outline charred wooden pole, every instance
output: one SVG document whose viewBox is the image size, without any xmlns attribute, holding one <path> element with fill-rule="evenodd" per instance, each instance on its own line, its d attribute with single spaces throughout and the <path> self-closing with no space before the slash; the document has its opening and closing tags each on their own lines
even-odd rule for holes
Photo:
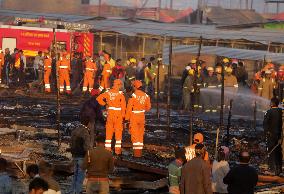
<svg viewBox="0 0 284 194">
<path fill-rule="evenodd" d="M 167 136 L 169 140 L 170 138 L 170 123 L 171 123 L 170 119 L 171 109 L 170 111 L 171 106 L 170 108 L 171 98 L 171 77 L 172 61 L 172 52 L 173 40 L 171 36 L 170 41 L 169 54 L 169 58 L 168 75 L 168 80 L 166 81 L 168 81 L 167 85 L 168 83 L 167 99 L 167 121 L 168 131 Z"/>
<path fill-rule="evenodd" d="M 254 115 L 253 120 L 253 127 L 256 132 L 256 123 L 257 109 L 257 104 L 255 100 L 254 105 L 254 113 L 253 117 Z"/>
<path fill-rule="evenodd" d="M 55 57 L 56 76 L 57 88 L 57 109 L 56 120 L 58 135 L 58 146 L 60 149 L 61 143 L 60 125 L 61 113 L 60 96 L 60 92 L 59 87 L 60 89 L 59 82 L 59 66 L 57 65 L 58 57 L 57 43 L 56 36 L 56 32 L 54 27 L 53 29 L 54 41 Z"/>
<path fill-rule="evenodd" d="M 227 143 L 226 141 L 227 146 L 229 146 L 230 140 L 230 130 L 231 124 L 232 110 L 232 105 L 233 101 L 231 98 L 230 103 L 230 107 L 228 116 L 227 131 Z"/>
<path fill-rule="evenodd" d="M 161 60 L 158 60 L 157 65 L 158 65 L 157 72 L 157 86 L 156 84 L 157 89 L 156 100 L 156 104 L 157 108 L 156 109 L 157 118 L 159 121 L 160 116 L 159 111 L 159 101 L 160 89 L 159 85 L 160 79 L 160 66 L 162 62 Z"/>
<path fill-rule="evenodd" d="M 203 40 L 201 35 L 200 37 L 198 51 L 196 58 L 196 65 L 195 69 L 196 68 L 194 72 L 194 80 L 193 84 L 194 88 L 194 99 L 197 95 L 197 92 L 198 88 L 197 84 L 198 74 L 198 69 L 200 61 L 199 59 L 200 59 L 202 43 Z M 194 123 L 193 118 L 194 114 L 193 113 L 193 100 L 191 100 L 191 109 L 190 113 L 191 111 L 190 118 L 190 140 L 189 144 L 192 145 L 193 131 L 193 121 Z M 194 100 L 196 100 L 195 98 Z"/>
<path fill-rule="evenodd" d="M 219 120 L 220 130 L 224 129 L 223 128 L 223 124 L 224 110 L 224 73 L 225 69 L 224 64 L 222 61 L 222 66 L 221 75 L 222 79 L 221 80 L 221 100 L 220 115 L 220 122 Z"/>
<path fill-rule="evenodd" d="M 215 149 L 215 158 L 217 161 L 218 151 L 219 137 L 220 128 L 217 128 L 216 135 Z"/>
</svg>

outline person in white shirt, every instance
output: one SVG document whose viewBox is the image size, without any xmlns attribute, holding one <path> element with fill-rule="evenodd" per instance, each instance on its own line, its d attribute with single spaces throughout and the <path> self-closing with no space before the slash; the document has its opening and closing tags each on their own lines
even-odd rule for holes
<svg viewBox="0 0 284 194">
<path fill-rule="evenodd" d="M 214 160 L 212 167 L 212 189 L 214 193 L 223 194 L 224 194 L 228 193 L 227 189 L 227 185 L 223 183 L 223 178 L 226 176 L 230 169 L 228 162 L 227 163 L 226 159 L 228 156 L 228 148 L 224 146 L 223 146 L 219 148 L 218 153 L 217 160 Z"/>
</svg>

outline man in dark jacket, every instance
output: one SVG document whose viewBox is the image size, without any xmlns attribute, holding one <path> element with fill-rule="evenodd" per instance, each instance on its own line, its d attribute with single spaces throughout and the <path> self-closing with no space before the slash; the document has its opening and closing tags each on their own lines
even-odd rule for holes
<svg viewBox="0 0 284 194">
<path fill-rule="evenodd" d="M 3 80 L 4 80 L 6 85 L 9 85 L 10 79 L 10 73 L 12 61 L 12 59 L 9 48 L 6 48 L 5 50 L 4 63 L 3 72 L 2 70 L 3 74 Z"/>
<path fill-rule="evenodd" d="M 109 193 L 109 181 L 108 177 L 109 173 L 112 173 L 114 169 L 114 162 L 112 154 L 107 150 L 105 148 L 105 138 L 102 136 L 98 136 L 96 140 L 96 147 L 87 152 L 82 165 L 82 169 L 87 170 L 88 174 L 87 175 L 88 179 L 86 191 L 87 191 L 87 194 L 91 194 L 98 193 L 105 194 Z"/>
<path fill-rule="evenodd" d="M 202 144 L 197 144 L 195 147 L 195 153 L 196 157 L 191 160 L 184 165 L 182 169 L 180 187 L 180 193 L 183 194 L 213 194 L 212 190 L 210 176 L 210 168 L 208 164 L 203 160 L 205 153 L 205 146 Z"/>
<path fill-rule="evenodd" d="M 270 103 L 271 108 L 267 111 L 264 117 L 263 126 L 266 137 L 268 154 L 269 154 L 268 160 L 268 164 L 271 171 L 275 173 L 275 175 L 279 175 L 282 171 L 282 151 L 281 147 L 282 139 L 282 109 L 278 108 L 279 102 L 280 101 L 276 98 L 272 98 L 271 101 L 271 105 Z"/>
<path fill-rule="evenodd" d="M 254 188 L 256 185 L 258 180 L 258 176 L 256 170 L 252 167 L 249 166 L 250 156 L 248 152 L 244 151 L 240 153 L 239 158 L 240 164 L 234 168 L 231 169 L 228 174 L 224 177 L 223 182 L 228 185 L 228 194 L 253 194 L 254 192 Z"/>
<path fill-rule="evenodd" d="M 91 92 L 91 98 L 84 102 L 84 103 L 80 111 L 80 115 L 79 115 L 81 120 L 85 117 L 89 118 L 90 121 L 88 125 L 87 125 L 90 131 L 90 145 L 93 146 L 95 137 L 95 125 L 97 122 L 101 122 L 103 124 L 105 123 L 101 107 L 98 103 L 96 99 L 100 93 L 100 90 L 96 89 L 93 89 Z"/>
<path fill-rule="evenodd" d="M 82 186 L 85 175 L 85 173 L 81 168 L 82 163 L 85 156 L 90 147 L 90 129 L 87 127 L 89 123 L 90 122 L 89 117 L 81 117 L 81 125 L 72 131 L 71 138 L 71 151 L 74 162 L 74 174 L 72 186 L 72 193 L 78 193 L 78 194 L 82 192 Z"/>
</svg>

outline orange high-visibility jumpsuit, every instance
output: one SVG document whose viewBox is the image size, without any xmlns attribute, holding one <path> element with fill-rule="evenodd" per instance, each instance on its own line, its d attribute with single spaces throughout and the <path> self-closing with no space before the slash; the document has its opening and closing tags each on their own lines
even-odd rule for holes
<svg viewBox="0 0 284 194">
<path fill-rule="evenodd" d="M 125 119 L 130 121 L 129 129 L 130 131 L 131 136 L 131 140 L 133 144 L 134 157 L 141 157 L 142 155 L 143 143 L 145 127 L 145 111 L 149 111 L 151 109 L 151 105 L 150 98 L 147 94 L 140 90 L 136 90 L 132 95 L 128 102 L 126 114 L 126 118 Z"/>
<path fill-rule="evenodd" d="M 106 133 L 105 148 L 110 151 L 111 151 L 111 145 L 113 134 L 114 132 L 115 134 L 115 141 L 116 139 L 115 148 L 115 152 L 117 155 L 121 154 L 121 150 L 123 125 L 123 119 L 125 115 L 126 104 L 125 99 L 125 98 L 122 92 L 120 92 L 118 88 L 113 88 L 108 91 L 104 93 L 99 95 L 97 98 L 98 103 L 103 106 L 107 105 L 108 112 L 107 112 Z"/>
<path fill-rule="evenodd" d="M 102 77 L 101 84 L 99 88 L 102 92 L 103 89 L 109 90 L 110 86 L 110 78 L 112 71 L 111 72 L 111 67 L 109 63 L 105 63 L 102 73 Z"/>
<path fill-rule="evenodd" d="M 64 91 L 64 82 L 66 85 L 66 93 L 70 94 L 71 93 L 70 80 L 70 60 L 66 57 L 61 57 L 59 63 L 59 81 L 60 89 L 60 93 L 63 93 Z"/>
<path fill-rule="evenodd" d="M 51 91 L 50 78 L 52 67 L 52 60 L 51 58 L 47 56 L 44 60 L 44 78 L 45 88 L 45 92 L 46 92 L 50 93 Z"/>
<path fill-rule="evenodd" d="M 94 80 L 97 69 L 96 63 L 91 61 L 91 60 L 87 61 L 86 64 L 84 77 L 83 88 L 83 92 L 86 92 L 89 86 L 89 91 L 90 93 L 94 86 Z"/>
<path fill-rule="evenodd" d="M 0 85 L 2 82 L 2 71 L 4 67 L 4 54 L 2 53 L 0 53 Z"/>
</svg>

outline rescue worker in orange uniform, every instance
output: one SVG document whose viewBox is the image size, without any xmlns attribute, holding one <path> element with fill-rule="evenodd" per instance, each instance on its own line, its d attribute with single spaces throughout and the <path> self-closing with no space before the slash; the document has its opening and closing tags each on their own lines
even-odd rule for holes
<svg viewBox="0 0 284 194">
<path fill-rule="evenodd" d="M 193 142 L 195 142 L 191 145 L 186 147 L 185 149 L 186 153 L 185 152 L 186 160 L 189 161 L 195 157 L 195 146 L 198 144 L 203 144 L 204 138 L 204 136 L 200 133 L 196 133 L 193 138 Z M 207 151 L 206 151 L 205 155 L 203 159 L 208 162 L 210 162 L 209 159 L 209 155 Z"/>
<path fill-rule="evenodd" d="M 96 75 L 97 70 L 97 66 L 96 64 L 91 57 L 89 57 L 86 62 L 85 65 L 85 70 L 83 86 L 83 92 L 86 92 L 88 89 L 89 87 L 89 92 L 91 92 L 94 86 L 95 75 Z"/>
<path fill-rule="evenodd" d="M 145 92 L 141 91 L 142 83 L 140 80 L 135 80 L 133 84 L 134 88 L 134 92 L 128 102 L 125 120 L 129 121 L 130 123 L 129 128 L 131 136 L 131 139 L 133 146 L 134 157 L 142 157 L 143 141 L 144 137 L 145 125 L 145 111 L 149 111 L 151 109 L 151 105 L 150 98 Z"/>
<path fill-rule="evenodd" d="M 70 65 L 70 55 L 66 52 L 64 52 L 60 58 L 59 62 L 58 60 L 59 70 L 59 77 L 60 93 L 63 93 L 64 91 L 64 84 L 66 84 L 66 92 L 67 94 L 71 94 L 70 77 L 71 66 Z"/>
<path fill-rule="evenodd" d="M 48 52 L 45 52 L 44 63 L 44 80 L 45 88 L 45 92 L 50 93 L 51 91 L 50 78 L 52 67 L 52 60 Z"/>
<path fill-rule="evenodd" d="M 4 66 L 4 55 L 2 51 L 2 49 L 0 49 L 0 85 L 2 82 L 2 73 Z"/>
<path fill-rule="evenodd" d="M 102 73 L 102 78 L 101 83 L 99 88 L 101 91 L 105 89 L 108 90 L 110 89 L 110 77 L 112 72 L 111 69 L 112 69 L 110 64 L 107 62 L 105 62 Z"/>
<path fill-rule="evenodd" d="M 121 153 L 122 138 L 123 124 L 123 120 L 125 116 L 126 103 L 125 98 L 123 94 L 120 90 L 122 86 L 122 81 L 118 79 L 114 80 L 114 81 L 112 89 L 101 94 L 97 97 L 97 100 L 100 105 L 105 106 L 105 104 L 108 111 L 107 113 L 106 132 L 105 148 L 110 151 L 111 151 L 111 145 L 113 134 L 114 132 L 115 134 L 115 141 L 116 139 L 115 148 L 115 154 L 120 155 Z"/>
</svg>

